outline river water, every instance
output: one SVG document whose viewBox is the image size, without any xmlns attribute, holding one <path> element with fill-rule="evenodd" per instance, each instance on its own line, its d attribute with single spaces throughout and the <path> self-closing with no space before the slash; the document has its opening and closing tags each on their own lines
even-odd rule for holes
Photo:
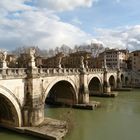
<svg viewBox="0 0 140 140">
<path fill-rule="evenodd" d="M 55 118 L 60 119 L 69 120 L 70 124 L 71 123 L 70 127 L 70 131 L 66 137 L 65 136 L 64 140 L 139 140 L 140 138 L 140 90 L 133 90 L 135 91 L 127 92 L 119 92 L 119 95 L 115 98 L 101 98 L 93 97 L 89 99 L 99 101 L 101 102 L 101 107 L 91 111 L 92 110 L 81 110 L 66 108 L 55 108 L 46 106 L 45 111 L 46 116 Z M 0 139 L 3 140 L 41 140 L 38 138 L 32 137 L 18 134 L 6 130 L 0 129 Z"/>
</svg>

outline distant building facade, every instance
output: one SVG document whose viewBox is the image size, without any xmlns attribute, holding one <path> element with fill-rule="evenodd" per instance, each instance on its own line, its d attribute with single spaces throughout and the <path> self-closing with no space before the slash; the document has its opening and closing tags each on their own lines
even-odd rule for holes
<svg viewBox="0 0 140 140">
<path fill-rule="evenodd" d="M 140 72 L 140 50 L 135 51 L 131 52 L 132 66 L 132 70 L 135 71 Z"/>
<path fill-rule="evenodd" d="M 65 55 L 62 53 L 55 54 L 57 55 L 52 57 L 51 57 L 40 60 L 41 58 L 38 58 L 37 61 L 39 63 L 39 61 L 43 61 L 41 62 L 40 62 L 42 65 L 42 67 L 51 68 L 60 68 L 60 64 L 62 68 L 79 68 L 81 64 L 81 57 L 83 57 L 83 61 L 85 66 L 85 68 L 96 68 L 98 64 L 98 60 L 97 62 L 95 58 L 93 58 L 92 53 L 84 51 L 78 51 L 76 52 L 68 54 L 70 55 Z"/>
<path fill-rule="evenodd" d="M 132 77 L 131 75 L 132 79 L 132 84 L 138 87 L 140 87 L 140 50 L 136 50 L 136 51 L 131 52 L 130 59 L 131 57 L 132 72 Z"/>
<path fill-rule="evenodd" d="M 23 68 L 27 68 L 28 67 L 29 55 L 26 53 L 21 53 L 17 60 L 18 66 L 18 67 Z"/>
<path fill-rule="evenodd" d="M 60 62 L 64 56 L 64 54 L 62 53 L 57 53 L 59 54 L 55 54 L 57 55 L 52 57 L 46 58 L 43 59 L 42 57 L 42 67 L 49 68 L 56 68 L 60 67 L 60 63 L 62 62 Z"/>
<path fill-rule="evenodd" d="M 122 50 L 112 49 L 108 49 L 103 52 L 104 53 L 99 54 L 99 62 L 100 60 L 99 66 L 102 67 L 104 66 L 104 62 L 106 62 L 106 66 L 109 68 L 114 68 L 127 69 L 127 62 L 129 54 L 129 51 L 127 50 Z"/>
<path fill-rule="evenodd" d="M 88 68 L 88 58 L 89 60 L 92 56 L 93 55 L 89 52 L 83 51 L 76 51 L 78 52 L 71 53 L 68 55 L 64 57 L 63 56 L 62 62 L 62 66 L 66 68 L 79 68 L 81 64 L 81 57 L 83 57 L 85 65 L 87 65 Z"/>
<path fill-rule="evenodd" d="M 12 54 L 8 54 L 7 57 L 6 62 L 7 60 L 7 66 L 10 67 L 18 67 L 17 57 L 18 58 L 17 56 Z"/>
</svg>

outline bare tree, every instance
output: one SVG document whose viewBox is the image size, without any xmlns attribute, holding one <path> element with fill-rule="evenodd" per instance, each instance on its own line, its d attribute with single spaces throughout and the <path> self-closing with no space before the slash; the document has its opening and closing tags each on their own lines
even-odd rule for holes
<svg viewBox="0 0 140 140">
<path fill-rule="evenodd" d="M 68 46 L 64 44 L 60 47 L 60 52 L 61 52 L 65 54 L 69 54 L 70 51 L 71 53 L 71 48 Z"/>
<path fill-rule="evenodd" d="M 54 51 L 55 51 L 55 54 L 58 54 L 60 52 L 60 48 L 58 47 L 56 47 Z"/>
<path fill-rule="evenodd" d="M 96 43 L 91 43 L 90 48 L 92 53 L 94 57 L 96 57 L 100 54 L 99 53 L 103 52 L 105 48 L 104 48 L 102 44 Z"/>
<path fill-rule="evenodd" d="M 97 57 L 99 54 L 100 53 L 104 51 L 104 48 L 102 44 L 98 43 L 93 43 L 89 44 L 83 44 L 79 46 L 76 45 L 74 48 L 75 53 L 77 51 L 82 51 L 91 52 L 94 57 Z"/>
<path fill-rule="evenodd" d="M 27 47 L 23 46 L 24 47 L 19 47 L 17 48 L 12 51 L 11 50 L 11 54 L 17 55 L 18 56 L 22 53 L 26 53 L 27 51 Z"/>
</svg>

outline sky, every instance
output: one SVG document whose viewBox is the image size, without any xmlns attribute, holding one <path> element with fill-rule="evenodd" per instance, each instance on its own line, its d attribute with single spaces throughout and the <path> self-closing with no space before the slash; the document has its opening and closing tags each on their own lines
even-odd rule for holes
<svg viewBox="0 0 140 140">
<path fill-rule="evenodd" d="M 105 47 L 125 49 L 126 48 L 132 50 L 140 49 L 140 9 L 139 11 L 140 4 L 140 0 L 13 0 L 1 0 L 0 3 L 0 49 L 12 50 L 19 47 L 28 46 L 37 46 L 42 49 L 48 49 L 52 48 L 59 47 L 64 44 L 72 48 L 75 45 L 95 43 L 102 43 Z"/>
</svg>

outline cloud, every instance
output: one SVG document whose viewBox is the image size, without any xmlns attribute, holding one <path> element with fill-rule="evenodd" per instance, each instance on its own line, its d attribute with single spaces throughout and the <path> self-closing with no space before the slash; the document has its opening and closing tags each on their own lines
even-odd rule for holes
<svg viewBox="0 0 140 140">
<path fill-rule="evenodd" d="M 24 10 L 31 10 L 34 8 L 30 6 L 25 4 L 25 3 L 31 1 L 29 0 L 13 0 L 15 1 L 7 0 L 1 0 L 0 3 L 0 10 L 1 14 L 7 14 L 9 12 L 19 11 Z"/>
<path fill-rule="evenodd" d="M 37 7 L 46 8 L 50 9 L 54 11 L 61 11 L 72 10 L 78 7 L 91 7 L 94 1 L 95 2 L 99 0 L 37 0 L 35 3 L 35 4 Z"/>
<path fill-rule="evenodd" d="M 134 25 L 136 26 L 131 26 L 118 28 L 114 30 L 108 29 L 96 29 L 96 32 L 98 35 L 97 39 L 102 41 L 105 45 L 107 47 L 115 48 L 119 48 L 123 49 L 127 48 L 131 50 L 133 50 L 140 49 L 140 25 Z"/>
<path fill-rule="evenodd" d="M 0 48 L 11 49 L 22 46 L 36 45 L 43 49 L 52 48 L 65 44 L 72 47 L 76 44 L 77 45 L 88 42 L 88 43 L 93 42 L 98 42 L 104 44 L 106 47 L 119 48 L 138 49 L 140 48 L 140 25 L 124 27 L 115 29 L 96 29 L 96 33 L 98 34 L 96 38 L 84 31 L 75 25 L 80 25 L 81 23 L 78 18 L 74 18 L 73 21 L 74 25 L 70 24 L 71 23 L 64 22 L 57 16 L 55 11 L 54 13 L 47 8 L 53 8 L 58 11 L 71 10 L 77 7 L 90 7 L 95 0 L 35 0 L 36 2 L 35 4 L 33 0 L 13 0 L 15 1 L 8 0 L 0 1 Z"/>
<path fill-rule="evenodd" d="M 51 13 L 42 12 L 41 10 L 33 10 L 31 11 L 25 11 L 21 13 L 15 14 L 14 12 L 14 18 L 3 18 L 3 19 L 0 26 L 0 45 L 2 49 L 4 47 L 3 46 L 7 48 L 11 47 L 13 48 L 22 46 L 37 45 L 41 48 L 45 48 L 45 49 L 49 48 L 53 48 L 57 46 L 62 46 L 60 45 L 65 44 L 71 47 L 72 47 L 76 44 L 79 44 L 90 38 L 91 38 L 91 36 L 77 27 L 68 23 L 62 22 L 59 17 Z M 6 34 L 5 36 L 3 35 Z"/>
<path fill-rule="evenodd" d="M 60 18 L 53 12 L 48 8 L 53 8 L 57 10 L 71 10 L 77 7 L 82 7 L 86 6 L 88 7 L 92 5 L 93 0 L 34 0 L 15 0 L 13 1 L 9 0 L 0 1 L 0 48 L 3 48 L 10 49 L 22 46 L 37 45 L 41 48 L 53 48 L 57 46 L 61 46 L 63 44 L 70 45 L 68 46 L 72 47 L 76 44 L 84 43 L 87 39 L 93 38 L 89 34 L 85 32 L 75 25 L 69 24 L 71 23 L 62 22 Z M 77 22 L 79 22 L 78 19 Z"/>
</svg>

